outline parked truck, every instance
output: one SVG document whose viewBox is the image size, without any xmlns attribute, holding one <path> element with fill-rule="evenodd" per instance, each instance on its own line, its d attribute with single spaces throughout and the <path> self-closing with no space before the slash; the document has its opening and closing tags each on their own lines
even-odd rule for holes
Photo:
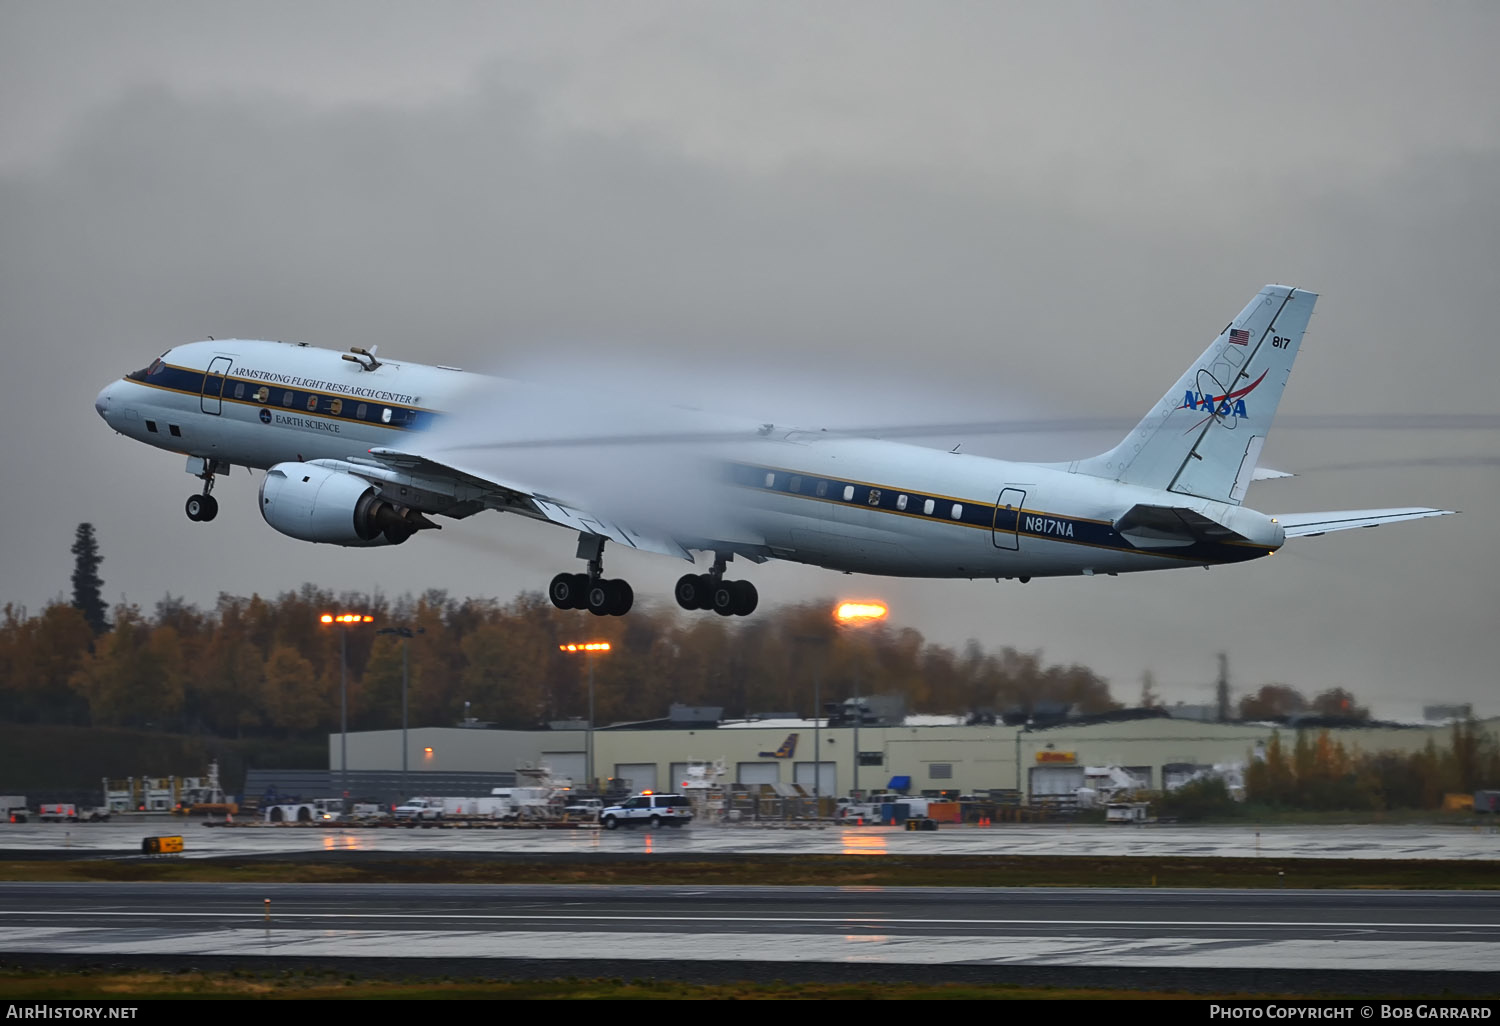
<svg viewBox="0 0 1500 1026">
<path fill-rule="evenodd" d="M 395 808 L 393 813 L 396 820 L 431 821 L 442 819 L 515 819 L 517 815 L 516 807 L 508 795 L 493 795 L 484 797 L 414 797 Z"/>
</svg>

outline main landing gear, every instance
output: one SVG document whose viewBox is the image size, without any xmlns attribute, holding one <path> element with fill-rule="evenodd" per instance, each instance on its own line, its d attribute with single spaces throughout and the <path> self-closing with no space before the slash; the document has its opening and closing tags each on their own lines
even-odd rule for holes
<svg viewBox="0 0 1500 1026">
<path fill-rule="evenodd" d="M 215 475 L 215 461 L 202 460 L 202 473 L 195 474 L 204 482 L 202 493 L 190 496 L 186 501 L 185 510 L 187 517 L 193 522 L 204 522 L 211 521 L 217 516 L 218 504 L 211 494 L 213 488 Z"/>
<path fill-rule="evenodd" d="M 729 557 L 718 554 L 709 574 L 687 574 L 679 579 L 675 588 L 675 598 L 682 608 L 690 610 L 712 610 L 723 616 L 746 616 L 754 611 L 758 603 L 758 592 L 750 581 L 724 581 L 723 574 Z"/>
<path fill-rule="evenodd" d="M 549 598 L 558 609 L 586 609 L 598 616 L 620 616 L 628 612 L 633 604 L 633 590 L 627 581 L 603 578 L 602 555 L 605 539 L 599 536 L 580 534 L 578 556 L 588 561 L 588 572 L 583 574 L 559 573 L 549 585 Z"/>
<path fill-rule="evenodd" d="M 598 616 L 620 616 L 628 612 L 633 604 L 633 589 L 626 581 L 606 579 L 603 575 L 602 556 L 605 538 L 580 533 L 577 556 L 588 561 L 588 573 L 560 573 L 552 579 L 548 591 L 550 602 L 559 609 L 586 609 Z M 717 554 L 709 574 L 685 574 L 675 585 L 675 598 L 682 608 L 692 610 L 713 610 L 722 616 L 749 615 L 758 605 L 758 594 L 751 582 L 723 580 L 723 573 L 731 555 Z"/>
</svg>

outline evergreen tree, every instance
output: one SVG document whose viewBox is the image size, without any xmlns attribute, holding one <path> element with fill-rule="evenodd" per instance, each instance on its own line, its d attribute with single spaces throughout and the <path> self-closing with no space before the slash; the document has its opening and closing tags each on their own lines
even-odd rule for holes
<svg viewBox="0 0 1500 1026">
<path fill-rule="evenodd" d="M 78 526 L 71 551 L 75 558 L 75 566 L 72 576 L 73 597 L 72 606 L 80 611 L 93 633 L 98 636 L 110 629 L 105 617 L 106 608 L 101 595 L 103 581 L 98 575 L 98 569 L 102 561 L 91 523 L 82 523 Z"/>
</svg>

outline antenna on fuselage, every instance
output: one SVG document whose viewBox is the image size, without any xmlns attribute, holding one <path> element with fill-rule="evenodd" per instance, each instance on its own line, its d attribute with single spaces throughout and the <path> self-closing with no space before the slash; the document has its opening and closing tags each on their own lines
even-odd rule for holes
<svg viewBox="0 0 1500 1026">
<path fill-rule="evenodd" d="M 374 356 L 378 346 L 374 346 L 369 350 L 357 347 L 351 347 L 349 354 L 342 355 L 342 359 L 359 364 L 364 371 L 372 371 L 382 365 Z"/>
</svg>

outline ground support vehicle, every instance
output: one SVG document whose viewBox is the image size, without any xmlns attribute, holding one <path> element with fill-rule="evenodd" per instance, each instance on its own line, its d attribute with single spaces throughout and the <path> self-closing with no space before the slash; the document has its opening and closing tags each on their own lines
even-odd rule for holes
<svg viewBox="0 0 1500 1026">
<path fill-rule="evenodd" d="M 693 813 L 689 799 L 681 794 L 652 794 L 644 793 L 630 798 L 621 804 L 604 808 L 600 814 L 601 827 L 612 830 L 624 826 L 646 825 L 654 828 L 665 825 L 683 827 L 693 819 Z"/>
</svg>

